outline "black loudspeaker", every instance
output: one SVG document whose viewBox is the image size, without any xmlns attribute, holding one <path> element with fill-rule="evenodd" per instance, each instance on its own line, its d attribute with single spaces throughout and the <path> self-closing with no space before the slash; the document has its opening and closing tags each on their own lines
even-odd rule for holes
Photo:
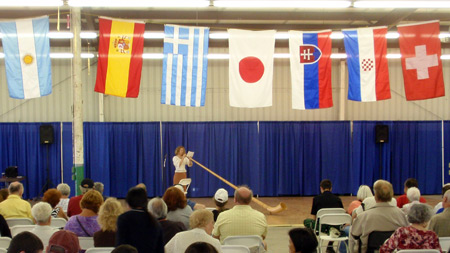
<svg viewBox="0 0 450 253">
<path fill-rule="evenodd" d="M 10 166 L 5 169 L 5 177 L 10 178 L 17 178 L 18 174 L 18 167 L 16 166 Z"/>
<path fill-rule="evenodd" d="M 40 143 L 43 144 L 52 144 L 54 141 L 54 135 L 53 126 L 51 125 L 41 125 L 40 128 Z"/>
<path fill-rule="evenodd" d="M 389 129 L 388 125 L 376 125 L 375 128 L 376 143 L 387 143 L 389 139 Z"/>
</svg>

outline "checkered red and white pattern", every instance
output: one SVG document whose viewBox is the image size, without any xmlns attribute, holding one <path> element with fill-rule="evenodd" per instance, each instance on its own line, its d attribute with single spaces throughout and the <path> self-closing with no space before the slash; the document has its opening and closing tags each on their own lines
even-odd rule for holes
<svg viewBox="0 0 450 253">
<path fill-rule="evenodd" d="M 371 71 L 374 67 L 374 63 L 372 59 L 363 59 L 362 62 L 361 67 L 363 71 Z"/>
</svg>

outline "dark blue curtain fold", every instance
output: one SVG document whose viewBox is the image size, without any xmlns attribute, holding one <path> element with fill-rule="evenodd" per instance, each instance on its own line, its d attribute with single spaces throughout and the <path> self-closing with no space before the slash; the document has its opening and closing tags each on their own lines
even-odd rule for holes
<svg viewBox="0 0 450 253">
<path fill-rule="evenodd" d="M 444 173 L 443 171 L 444 177 L 444 183 L 450 183 L 450 121 L 444 121 Z"/>
</svg>

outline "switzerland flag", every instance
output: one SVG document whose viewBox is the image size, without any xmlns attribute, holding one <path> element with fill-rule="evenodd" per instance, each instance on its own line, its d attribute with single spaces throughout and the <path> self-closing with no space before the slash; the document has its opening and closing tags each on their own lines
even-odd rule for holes
<svg viewBox="0 0 450 253">
<path fill-rule="evenodd" d="M 438 20 L 424 23 L 403 25 L 398 26 L 400 51 L 402 56 L 401 60 L 404 80 L 406 100 L 420 100 L 440 97 L 445 95 L 442 67 L 442 63 L 440 58 L 441 54 L 441 45 L 439 37 L 440 29 Z"/>
</svg>

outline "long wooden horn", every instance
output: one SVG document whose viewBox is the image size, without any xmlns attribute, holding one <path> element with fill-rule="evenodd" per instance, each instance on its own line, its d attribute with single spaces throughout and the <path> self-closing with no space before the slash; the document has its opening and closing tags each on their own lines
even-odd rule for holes
<svg viewBox="0 0 450 253">
<path fill-rule="evenodd" d="M 272 207 L 266 204 L 255 198 L 252 198 L 252 201 L 266 209 L 270 214 L 274 214 L 279 213 L 287 209 L 287 208 L 286 204 L 282 202 L 276 206 L 274 207 Z M 198 162 L 192 158 L 189 157 L 190 161 L 191 160 L 204 169 L 208 172 L 216 177 L 234 189 L 237 189 L 238 187 L 225 179 L 206 167 Z"/>
</svg>

